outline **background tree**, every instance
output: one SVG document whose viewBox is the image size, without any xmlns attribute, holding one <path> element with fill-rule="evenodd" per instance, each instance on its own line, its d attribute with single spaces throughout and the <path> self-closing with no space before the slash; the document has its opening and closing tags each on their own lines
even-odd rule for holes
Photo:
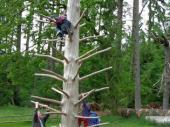
<svg viewBox="0 0 170 127">
<path fill-rule="evenodd" d="M 134 74 L 135 88 L 135 109 L 138 111 L 141 107 L 141 91 L 140 74 L 140 48 L 139 31 L 139 0 L 134 0 L 133 5 L 133 20 L 132 33 L 133 49 L 133 70 Z"/>
</svg>

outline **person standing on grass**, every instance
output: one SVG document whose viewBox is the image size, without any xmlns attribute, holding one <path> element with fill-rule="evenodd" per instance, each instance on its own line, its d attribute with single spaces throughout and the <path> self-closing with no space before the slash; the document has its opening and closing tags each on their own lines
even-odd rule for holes
<svg viewBox="0 0 170 127">
<path fill-rule="evenodd" d="M 33 118 L 33 126 L 31 127 L 45 127 L 45 124 L 48 118 L 49 118 L 49 114 L 47 114 L 43 116 L 39 110 L 38 111 L 39 104 L 37 101 L 35 104 L 35 112 Z"/>
</svg>

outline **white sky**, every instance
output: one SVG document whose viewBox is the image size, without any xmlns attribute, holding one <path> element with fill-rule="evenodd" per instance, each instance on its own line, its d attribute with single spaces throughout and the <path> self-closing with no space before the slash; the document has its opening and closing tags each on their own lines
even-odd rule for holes
<svg viewBox="0 0 170 127">
<path fill-rule="evenodd" d="M 123 20 L 126 20 L 126 26 L 125 24 L 126 29 L 128 29 L 132 27 L 132 20 L 133 16 L 132 18 L 132 13 L 133 9 L 132 11 L 133 7 L 133 0 L 124 0 L 126 3 L 127 1 L 130 6 L 130 10 L 129 10 L 131 15 L 126 15 L 126 18 Z M 142 13 L 141 16 L 142 20 L 141 18 L 141 23 L 143 24 L 142 29 L 145 30 L 146 29 L 146 25 L 148 18 L 148 11 L 147 6 L 146 4 L 145 8 L 144 8 Z M 139 0 L 139 5 L 140 9 L 139 10 L 139 14 L 141 11 L 143 6 L 142 5 L 142 0 Z"/>
</svg>

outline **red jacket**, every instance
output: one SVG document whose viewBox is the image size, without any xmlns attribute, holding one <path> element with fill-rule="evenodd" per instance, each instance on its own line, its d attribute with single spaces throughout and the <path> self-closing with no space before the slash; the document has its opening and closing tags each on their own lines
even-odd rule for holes
<svg viewBox="0 0 170 127">
<path fill-rule="evenodd" d="M 66 17 L 64 16 L 59 16 L 61 17 L 57 17 L 56 20 L 56 25 L 60 25 L 63 24 L 64 20 L 66 20 Z"/>
</svg>

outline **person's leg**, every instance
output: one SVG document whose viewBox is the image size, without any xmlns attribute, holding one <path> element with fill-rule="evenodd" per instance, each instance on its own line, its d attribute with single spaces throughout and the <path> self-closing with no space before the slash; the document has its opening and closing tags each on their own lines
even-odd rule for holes
<svg viewBox="0 0 170 127">
<path fill-rule="evenodd" d="M 82 126 L 81 125 L 81 118 L 78 118 L 78 127 Z"/>
<path fill-rule="evenodd" d="M 57 36 L 61 37 L 62 39 L 64 35 L 60 27 L 56 27 Z"/>
<path fill-rule="evenodd" d="M 72 38 L 73 32 L 71 29 L 73 29 L 71 27 L 71 23 L 67 20 L 65 20 L 61 27 L 63 34 L 67 34 L 69 37 L 71 42 L 72 42 Z"/>
<path fill-rule="evenodd" d="M 65 23 L 64 22 L 61 26 L 61 30 L 63 34 L 67 34 Z"/>
<path fill-rule="evenodd" d="M 71 23 L 67 20 L 65 20 L 61 26 L 61 31 L 65 34 L 69 34 L 71 26 Z"/>
<path fill-rule="evenodd" d="M 70 34 L 71 32 L 71 22 L 70 22 L 67 20 L 65 21 L 67 34 Z"/>
<path fill-rule="evenodd" d="M 87 119 L 83 119 L 84 123 L 84 127 L 88 127 L 88 120 Z"/>
</svg>

